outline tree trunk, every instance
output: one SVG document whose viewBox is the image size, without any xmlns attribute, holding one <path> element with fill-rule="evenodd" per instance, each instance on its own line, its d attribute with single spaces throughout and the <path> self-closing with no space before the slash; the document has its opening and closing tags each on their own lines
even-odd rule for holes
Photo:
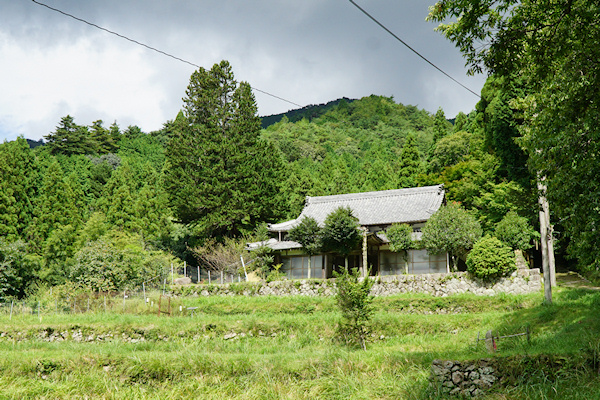
<svg viewBox="0 0 600 400">
<path fill-rule="evenodd" d="M 544 289 L 545 301 L 550 304 L 552 303 L 552 272 L 553 266 L 550 265 L 550 258 L 555 259 L 553 254 L 551 258 L 549 254 L 549 243 L 552 243 L 549 239 L 548 232 L 549 220 L 548 220 L 546 210 L 549 210 L 547 200 L 545 196 L 546 186 L 538 179 L 538 185 L 539 195 L 538 202 L 540 206 L 539 212 L 540 228 L 540 238 L 542 253 L 542 263 L 544 279 Z M 553 251 L 553 244 L 551 248 Z"/>
<path fill-rule="evenodd" d="M 311 279 L 311 257 L 312 257 L 309 253 L 308 258 L 308 270 L 307 279 Z"/>
</svg>

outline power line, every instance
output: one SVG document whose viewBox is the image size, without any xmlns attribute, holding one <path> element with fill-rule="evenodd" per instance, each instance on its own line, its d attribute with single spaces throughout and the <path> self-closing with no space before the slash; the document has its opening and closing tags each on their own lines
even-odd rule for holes
<svg viewBox="0 0 600 400">
<path fill-rule="evenodd" d="M 409 45 L 385 26 L 356 3 L 352 0 L 349 0 L 352 4 L 373 21 L 392 36 L 401 43 L 418 56 L 433 67 L 456 83 L 476 96 L 481 98 L 481 96 L 454 78 L 437 66 L 430 61 Z"/>
<path fill-rule="evenodd" d="M 111 34 L 158 53 L 184 63 L 188 64 L 197 68 L 201 68 L 201 66 L 158 49 L 140 42 L 118 33 L 105 28 L 73 15 L 35 0 L 31 0 L 36 4 L 44 7 L 61 14 Z M 302 108 L 303 106 L 291 101 L 254 87 L 250 87 L 254 90 L 274 98 Z"/>
</svg>

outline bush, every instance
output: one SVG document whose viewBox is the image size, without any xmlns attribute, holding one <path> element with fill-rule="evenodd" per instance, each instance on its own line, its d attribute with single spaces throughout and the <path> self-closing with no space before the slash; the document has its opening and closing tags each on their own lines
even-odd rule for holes
<svg viewBox="0 0 600 400">
<path fill-rule="evenodd" d="M 515 262 L 514 253 L 511 248 L 503 244 L 498 238 L 487 236 L 476 242 L 466 260 L 468 272 L 474 277 L 489 281 L 508 275 L 516 269 Z"/>
<path fill-rule="evenodd" d="M 126 287 L 134 287 L 141 286 L 143 282 L 165 274 L 172 259 L 169 255 L 161 251 L 155 251 L 147 249 L 141 237 L 137 235 L 114 231 L 111 231 L 97 240 L 86 244 L 75 256 L 75 263 L 71 272 L 71 278 L 81 284 L 94 290 L 105 291 L 120 290 Z"/>
</svg>

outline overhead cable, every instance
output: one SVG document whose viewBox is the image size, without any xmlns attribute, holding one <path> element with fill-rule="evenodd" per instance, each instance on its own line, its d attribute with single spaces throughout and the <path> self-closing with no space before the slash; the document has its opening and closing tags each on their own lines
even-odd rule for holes
<svg viewBox="0 0 600 400">
<path fill-rule="evenodd" d="M 105 28 L 73 15 L 35 0 L 31 0 L 36 4 L 47 8 L 51 10 L 86 24 L 136 44 L 181 62 L 188 64 L 197 68 L 201 68 L 201 66 L 153 47 L 145 44 L 113 31 Z M 303 106 L 291 101 L 254 87 L 252 89 L 259 92 L 274 98 L 288 103 L 298 107 L 302 108 Z"/>
<path fill-rule="evenodd" d="M 468 91 L 481 99 L 481 96 L 457 80 L 447 73 L 430 61 L 409 45 L 380 22 L 365 10 L 352 0 L 349 0 L 352 4 L 373 21 L 392 36 L 401 43 L 418 56 L 437 70 Z"/>
</svg>

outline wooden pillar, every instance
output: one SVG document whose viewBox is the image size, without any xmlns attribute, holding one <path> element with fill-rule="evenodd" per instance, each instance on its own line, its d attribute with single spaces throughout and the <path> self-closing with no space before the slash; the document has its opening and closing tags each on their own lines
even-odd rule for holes
<svg viewBox="0 0 600 400">
<path fill-rule="evenodd" d="M 368 249 L 367 242 L 368 228 L 364 227 L 362 227 L 362 234 L 363 238 L 362 249 L 362 276 L 366 278 L 368 271 Z"/>
<path fill-rule="evenodd" d="M 538 179 L 538 188 L 539 192 L 538 202 L 540 206 L 539 212 L 540 228 L 540 239 L 542 254 L 542 261 L 544 284 L 544 291 L 545 301 L 548 303 L 552 303 L 552 285 L 549 258 L 548 237 L 548 222 L 546 218 L 546 213 L 547 201 L 545 197 L 545 186 Z"/>
</svg>

